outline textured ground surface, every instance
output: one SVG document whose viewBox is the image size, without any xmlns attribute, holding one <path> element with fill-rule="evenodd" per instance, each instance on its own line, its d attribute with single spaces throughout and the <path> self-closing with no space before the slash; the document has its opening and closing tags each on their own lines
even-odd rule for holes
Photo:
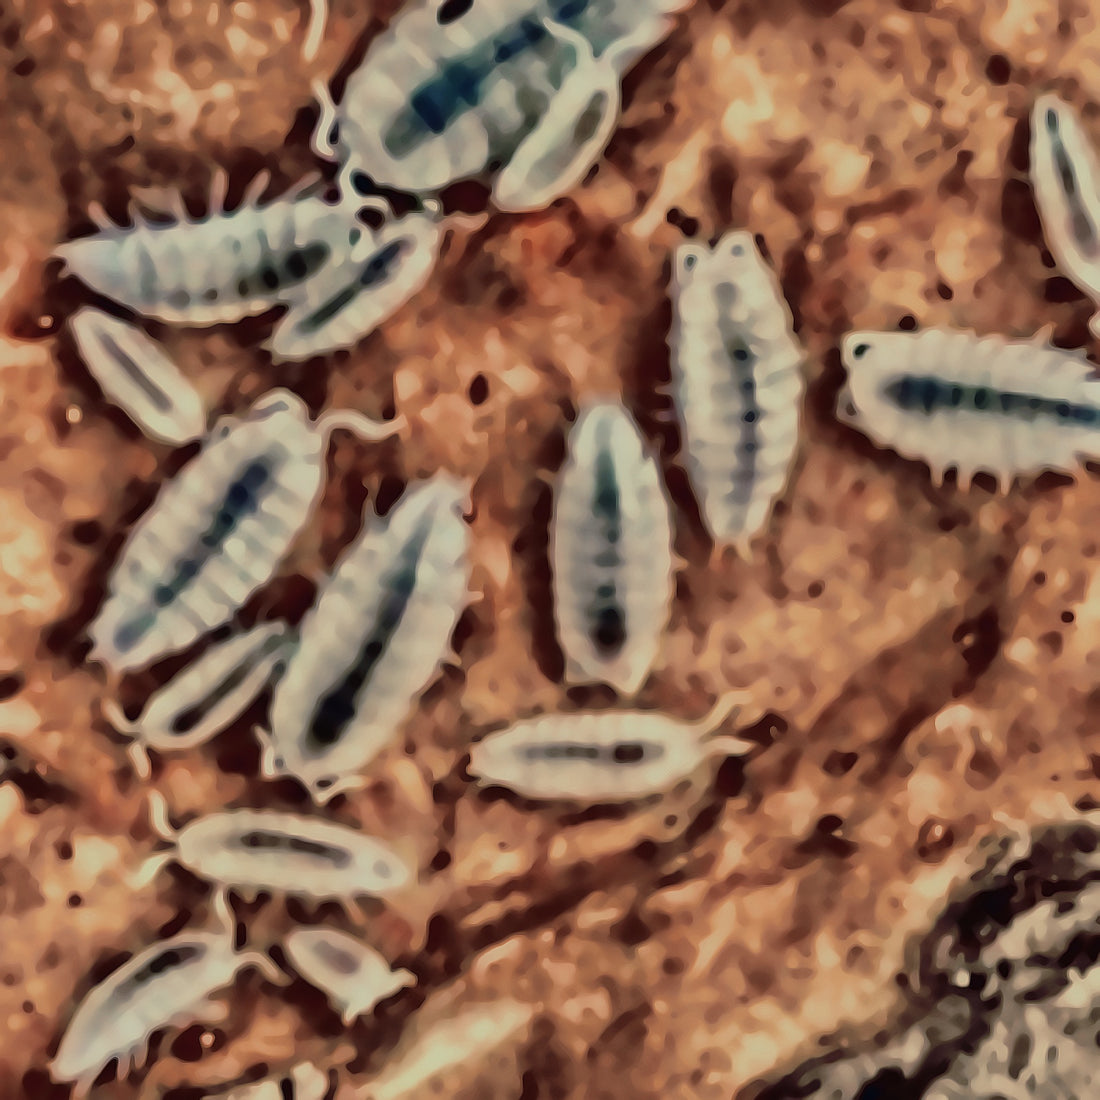
<svg viewBox="0 0 1100 1100">
<path fill-rule="evenodd" d="M 390 836 L 410 836 L 423 866 L 422 889 L 398 906 L 365 908 L 367 939 L 422 981 L 346 1034 L 315 992 L 241 979 L 226 1025 L 162 1036 L 148 1071 L 98 1093 L 116 1099 L 226 1081 L 309 1057 L 361 1086 L 427 1021 L 500 996 L 535 1006 L 534 1022 L 417 1096 L 722 1099 L 819 1051 L 821 1035 L 873 1035 L 899 1006 L 898 974 L 991 833 L 1068 817 L 1097 807 L 1100 481 L 1049 477 L 999 499 L 982 477 L 969 492 L 933 488 L 923 467 L 877 452 L 832 421 L 837 336 L 850 327 L 945 324 L 1024 335 L 1050 322 L 1059 344 L 1081 346 L 1090 310 L 1045 256 L 1026 177 L 1026 117 L 1035 91 L 1055 87 L 1081 108 L 1100 98 L 1099 32 L 1085 1 L 699 2 L 627 80 L 624 124 L 589 184 L 546 212 L 458 231 L 427 289 L 351 354 L 277 371 L 253 347 L 263 327 L 157 332 L 215 410 L 238 410 L 275 383 L 296 389 L 313 405 L 403 412 L 411 427 L 396 441 L 370 448 L 337 437 L 324 506 L 260 607 L 300 615 L 324 569 L 356 530 L 365 497 L 392 500 L 405 482 L 443 468 L 475 479 L 473 598 L 460 632 L 459 662 L 434 684 L 367 790 L 332 804 L 332 816 Z M 239 192 L 262 166 L 285 185 L 310 169 L 311 78 L 330 76 L 390 18 L 397 4 L 339 0 L 316 62 L 299 57 L 306 5 L 298 1 L 12 0 L 0 9 L 0 730 L 0 1096 L 64 1097 L 43 1072 L 76 1001 L 128 952 L 208 915 L 208 891 L 180 871 L 135 892 L 125 881 L 153 846 L 143 793 L 98 708 L 118 687 L 81 662 L 83 634 L 124 531 L 181 461 L 104 406 L 59 330 L 76 301 L 45 263 L 56 242 L 89 227 L 83 212 L 94 199 L 121 216 L 130 186 L 179 185 L 196 211 L 219 163 Z M 461 781 L 460 756 L 472 737 L 515 716 L 610 696 L 563 691 L 545 591 L 546 479 L 561 460 L 566 414 L 582 395 L 620 388 L 666 460 L 684 562 L 669 640 L 639 703 L 694 717 L 730 685 L 752 691 L 746 731 L 760 749 L 654 804 L 597 816 L 477 795 Z M 809 355 L 810 392 L 798 465 L 790 489 L 751 562 L 711 553 L 687 490 L 666 397 L 667 256 L 686 231 L 705 237 L 731 226 L 750 226 L 776 263 Z M 245 725 L 200 751 L 159 762 L 152 780 L 180 819 L 229 805 L 300 806 L 293 786 L 263 784 Z M 274 901 L 237 907 L 259 945 L 315 911 Z M 123 684 L 124 702 L 139 702 L 154 680 Z"/>
</svg>

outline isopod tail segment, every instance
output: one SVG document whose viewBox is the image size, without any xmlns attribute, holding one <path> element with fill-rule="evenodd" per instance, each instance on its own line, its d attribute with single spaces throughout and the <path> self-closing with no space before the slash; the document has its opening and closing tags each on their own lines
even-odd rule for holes
<svg viewBox="0 0 1100 1100">
<path fill-rule="evenodd" d="M 319 116 L 310 139 L 310 146 L 313 153 L 320 158 L 327 161 L 334 161 L 339 157 L 334 138 L 334 133 L 338 125 L 338 113 L 327 83 L 318 77 L 311 84 L 311 89 L 319 107 Z M 323 4 L 325 0 L 311 0 L 311 4 Z"/>
<path fill-rule="evenodd" d="M 261 749 L 260 772 L 262 777 L 271 780 L 287 778 L 296 779 L 312 792 L 312 788 L 294 773 L 293 769 L 287 767 L 270 730 L 258 724 L 251 729 Z M 364 771 L 356 770 L 334 780 L 325 790 L 325 800 L 327 801 L 339 794 L 365 787 L 369 781 Z"/>
<path fill-rule="evenodd" d="M 541 209 L 580 182 L 608 145 L 620 114 L 621 102 L 620 59 L 639 47 L 653 41 L 654 35 L 651 20 L 643 20 L 634 32 L 612 45 L 597 57 L 589 40 L 574 28 L 546 16 L 541 22 L 554 39 L 575 49 L 576 67 L 570 72 L 535 128 L 522 140 L 493 184 L 493 202 L 499 209 L 513 213 Z M 552 163 L 565 150 L 564 161 Z"/>
</svg>

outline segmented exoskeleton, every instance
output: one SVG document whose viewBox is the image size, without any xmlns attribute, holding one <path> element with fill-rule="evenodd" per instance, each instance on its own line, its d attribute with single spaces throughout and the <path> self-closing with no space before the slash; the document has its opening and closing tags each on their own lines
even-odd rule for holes
<svg viewBox="0 0 1100 1100">
<path fill-rule="evenodd" d="M 977 336 L 970 332 L 930 329 L 919 332 L 854 332 L 844 337 L 841 351 L 849 379 L 838 397 L 838 415 L 878 444 L 926 463 L 937 482 L 954 466 L 960 487 L 967 487 L 976 472 L 989 472 L 1005 490 L 1017 476 L 1033 475 L 1049 469 L 1072 474 L 1083 458 L 1100 455 L 1100 386 L 1090 362 L 1077 355 L 1033 341 Z"/>
<path fill-rule="evenodd" d="M 203 634 L 230 619 L 256 589 L 270 579 L 298 532 L 307 522 L 321 490 L 324 452 L 330 431 L 343 427 L 375 440 L 389 435 L 402 423 L 396 420 L 381 424 L 351 411 L 332 411 L 311 424 L 302 400 L 286 390 L 276 390 L 257 401 L 243 418 L 223 418 L 198 456 L 162 488 L 157 500 L 132 533 L 111 575 L 109 594 L 89 631 L 95 644 L 91 656 L 119 671 L 140 667 L 165 654 L 184 649 Z"/>
</svg>

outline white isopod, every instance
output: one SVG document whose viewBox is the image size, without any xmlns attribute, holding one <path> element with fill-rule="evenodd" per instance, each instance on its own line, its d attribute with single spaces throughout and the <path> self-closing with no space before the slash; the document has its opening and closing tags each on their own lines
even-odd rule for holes
<svg viewBox="0 0 1100 1100">
<path fill-rule="evenodd" d="M 227 178 L 222 170 L 216 175 L 207 216 L 192 220 L 177 193 L 145 203 L 170 205 L 174 221 L 148 220 L 131 204 L 132 227 L 115 226 L 98 208 L 91 211 L 101 232 L 65 243 L 55 251 L 69 271 L 94 290 L 143 316 L 190 327 L 229 323 L 264 312 L 285 301 L 288 293 L 334 258 L 341 258 L 361 240 L 363 229 L 355 220 L 355 206 L 329 204 L 316 195 L 301 195 L 301 188 L 262 206 L 258 200 L 269 179 L 264 172 L 255 179 L 238 209 L 222 210 Z"/>
<path fill-rule="evenodd" d="M 1082 458 L 1100 454 L 1100 388 L 1090 363 L 1080 356 L 1033 341 L 977 336 L 968 332 L 930 329 L 919 332 L 852 332 L 843 338 L 841 351 L 849 379 L 838 397 L 838 416 L 878 444 L 926 464 L 939 482 L 949 468 L 957 468 L 959 485 L 966 488 L 977 471 L 989 472 L 1007 490 L 1015 477 L 1050 470 L 1071 472 Z"/>
<path fill-rule="evenodd" d="M 164 351 L 163 347 L 135 326 L 92 307 L 84 307 L 68 320 L 76 346 L 89 372 L 99 385 L 106 399 L 122 408 L 146 435 L 163 442 L 180 445 L 202 437 L 206 428 L 206 412 L 199 394 Z"/>
<path fill-rule="evenodd" d="M 398 220 L 386 221 L 378 230 L 363 229 L 364 235 L 355 248 L 327 261 L 288 295 L 289 309 L 263 345 L 275 361 L 298 361 L 352 346 L 370 334 L 425 285 L 437 259 L 443 230 L 438 208 L 434 204 L 424 212 L 414 212 Z"/>
<path fill-rule="evenodd" d="M 234 721 L 281 670 L 293 645 L 293 636 L 282 622 L 266 622 L 211 646 L 151 698 L 140 717 L 134 721 L 128 720 L 117 703 L 109 699 L 102 703 L 103 714 L 117 731 L 134 737 L 128 750 L 140 778 L 150 777 L 149 748 L 162 752 L 186 750 L 206 742 Z"/>
<path fill-rule="evenodd" d="M 324 802 L 340 791 L 364 784 L 360 772 L 395 735 L 415 699 L 444 658 L 467 592 L 469 529 L 462 516 L 469 488 L 442 473 L 408 491 L 382 522 L 367 523 L 362 534 L 340 560 L 317 601 L 300 626 L 298 646 L 274 692 L 270 713 L 271 733 L 259 733 L 264 745 L 262 771 L 270 777 L 289 772 L 306 785 L 316 802 Z"/>
<path fill-rule="evenodd" d="M 406 969 L 392 969 L 384 957 L 358 939 L 345 933 L 323 928 L 296 928 L 285 937 L 282 945 L 292 965 L 306 980 L 326 993 L 339 1009 L 345 1023 L 349 1025 L 356 1017 L 368 1013 L 380 1002 L 392 996 L 400 990 L 416 985 L 416 977 Z"/>
<path fill-rule="evenodd" d="M 618 710 L 547 714 L 518 723 L 472 744 L 467 771 L 484 785 L 498 785 L 533 800 L 557 800 L 587 803 L 622 802 L 662 793 L 691 774 L 707 759 L 722 755 L 744 755 L 756 746 L 751 742 L 728 736 L 708 736 L 746 697 L 742 692 L 728 694 L 703 718 L 692 723 L 652 711 Z"/>
<path fill-rule="evenodd" d="M 160 835 L 174 845 L 171 851 L 152 854 L 134 879 L 137 886 L 150 881 L 165 863 L 176 861 L 199 877 L 236 891 L 256 894 L 265 890 L 317 900 L 348 900 L 361 896 L 385 896 L 399 891 L 412 882 L 416 870 L 393 846 L 378 838 L 365 835 L 351 827 L 313 817 L 284 812 L 243 809 L 227 810 L 196 818 L 177 831 L 171 826 L 164 797 L 154 790 L 150 794 L 151 821 Z"/>
<path fill-rule="evenodd" d="M 311 424 L 303 401 L 288 391 L 276 389 L 256 402 L 243 418 L 225 418 L 217 424 L 199 455 L 162 488 L 155 504 L 134 529 L 111 576 L 109 594 L 90 630 L 95 645 L 91 657 L 119 671 L 140 667 L 165 654 L 183 649 L 225 621 L 271 576 L 310 515 L 321 492 L 324 452 L 330 431 L 343 427 L 371 440 L 386 437 L 403 425 L 400 418 L 381 424 L 349 410 L 330 411 Z"/>
<path fill-rule="evenodd" d="M 1079 119 L 1071 106 L 1054 94 L 1038 96 L 1031 113 L 1030 178 L 1047 245 L 1065 274 L 1090 297 L 1095 305 L 1100 305 L 1100 157 L 1086 135 Z M 1100 336 L 1100 313 L 1096 313 L 1090 323 L 1095 335 Z"/>
<path fill-rule="evenodd" d="M 580 183 L 606 150 L 621 110 L 621 74 L 624 59 L 648 47 L 665 35 L 673 22 L 664 15 L 641 21 L 632 34 L 620 39 L 596 58 L 589 40 L 567 24 L 544 20 L 545 27 L 557 39 L 575 48 L 576 61 L 533 129 L 519 143 L 493 182 L 493 201 L 498 208 L 512 212 L 534 211 L 545 207 Z"/>
<path fill-rule="evenodd" d="M 324 1100 L 331 1088 L 330 1075 L 311 1063 L 302 1063 L 290 1069 L 287 1073 L 235 1088 L 226 1093 L 217 1094 L 216 1100 Z M 210 1100 L 215 1100 L 214 1094 L 209 1094 Z"/>
<path fill-rule="evenodd" d="M 674 393 L 683 425 L 687 465 L 706 525 L 717 542 L 733 544 L 747 557 L 751 540 L 766 523 L 774 503 L 786 487 L 797 445 L 804 381 L 801 370 L 805 355 L 792 333 L 792 318 L 776 278 L 758 251 L 750 232 L 736 231 L 724 235 L 713 249 L 689 243 L 676 249 L 672 282 L 673 320 L 670 341 Z"/>
<path fill-rule="evenodd" d="M 118 1057 L 120 1078 L 136 1064 L 151 1035 L 159 1030 L 193 1022 L 216 1023 L 224 1020 L 229 1012 L 214 996 L 229 985 L 241 969 L 253 965 L 273 982 L 286 985 L 286 979 L 267 956 L 255 951 L 236 952 L 234 945 L 235 924 L 223 894 L 215 898 L 223 928 L 214 932 L 184 932 L 141 951 L 91 990 L 76 1010 L 65 1031 L 49 1072 L 55 1080 L 74 1082 L 74 1096 L 84 1097 L 105 1065 Z"/>
<path fill-rule="evenodd" d="M 565 24 L 588 39 L 588 54 L 600 56 L 621 37 L 634 35 L 642 25 L 650 30 L 615 57 L 622 70 L 667 33 L 667 22 L 657 16 L 685 7 L 687 0 L 657 3 L 610 0 L 503 0 L 499 3 L 457 5 L 447 0 L 424 0 L 407 8 L 370 46 L 361 66 L 350 76 L 339 109 L 322 97 L 325 108 L 315 134 L 327 137 L 336 122 L 341 160 L 364 166 L 378 184 L 418 193 L 438 190 L 453 182 L 508 163 L 516 147 L 537 125 L 579 59 L 575 45 L 548 28 L 548 24 Z M 325 140 L 315 136 L 315 148 L 325 153 Z"/>
<path fill-rule="evenodd" d="M 618 402 L 591 403 L 580 413 L 568 439 L 569 452 L 556 491 L 550 534 L 550 554 L 557 633 L 566 659 L 566 675 L 570 680 L 602 680 L 626 695 L 637 691 L 658 654 L 662 633 L 669 619 L 674 589 L 671 516 L 656 460 L 646 450 L 642 436 L 629 414 Z"/>
</svg>

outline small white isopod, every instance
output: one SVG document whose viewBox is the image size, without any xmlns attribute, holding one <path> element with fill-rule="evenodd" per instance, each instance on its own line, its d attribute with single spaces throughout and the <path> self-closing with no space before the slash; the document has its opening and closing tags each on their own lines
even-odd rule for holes
<svg viewBox="0 0 1100 1100">
<path fill-rule="evenodd" d="M 393 969 L 382 955 L 353 936 L 335 930 L 322 928 L 295 928 L 283 939 L 283 947 L 292 965 L 303 978 L 326 993 L 337 1006 L 347 1026 L 358 1016 L 368 1013 L 379 1003 L 401 990 L 416 985 L 416 977 L 404 968 Z"/>
<path fill-rule="evenodd" d="M 556 488 L 550 534 L 550 552 L 555 620 L 569 679 L 604 681 L 623 694 L 635 693 L 658 655 L 661 637 L 670 615 L 674 588 L 671 515 L 658 467 L 630 414 L 617 402 L 592 402 L 582 409 L 568 437 L 568 455 Z"/>
<path fill-rule="evenodd" d="M 120 407 L 146 435 L 161 442 L 182 445 L 201 437 L 206 431 L 206 413 L 200 396 L 159 344 L 134 325 L 91 307 L 84 307 L 70 317 L 69 324 L 77 348 L 88 371 L 99 385 L 106 399 Z"/>
<path fill-rule="evenodd" d="M 404 424 L 400 417 L 382 424 L 350 410 L 332 410 L 311 423 L 302 399 L 286 390 L 274 390 L 257 401 L 243 418 L 224 417 L 215 427 L 201 452 L 162 488 L 154 504 L 133 530 L 111 575 L 108 595 L 89 631 L 95 645 L 90 657 L 118 670 L 136 669 L 166 654 L 186 648 L 206 632 L 230 620 L 256 589 L 270 579 L 312 511 L 320 495 L 324 470 L 324 452 L 330 432 L 341 427 L 369 439 L 385 438 Z"/>
<path fill-rule="evenodd" d="M 742 556 L 749 556 L 751 540 L 766 523 L 774 503 L 786 487 L 798 442 L 801 403 L 805 385 L 801 369 L 805 356 L 792 331 L 792 318 L 775 275 L 761 257 L 750 232 L 736 231 L 725 234 L 712 249 L 696 244 L 685 244 L 675 251 L 672 284 L 673 322 L 670 337 L 673 389 L 683 426 L 687 465 L 704 520 L 716 542 L 733 544 Z"/>
<path fill-rule="evenodd" d="M 960 488 L 968 487 L 977 471 L 989 472 L 1005 490 L 1015 478 L 1051 470 L 1072 474 L 1083 458 L 1100 456 L 1100 386 L 1091 363 L 1082 357 L 1032 340 L 1011 340 L 943 329 L 929 329 L 919 332 L 852 332 L 843 338 L 840 352 L 849 377 L 838 398 L 838 417 L 881 446 L 928 465 L 934 479 L 941 484 L 946 470 L 955 467 Z"/>
<path fill-rule="evenodd" d="M 49 1071 L 54 1080 L 74 1082 L 74 1097 L 84 1097 L 105 1065 L 116 1057 L 119 1061 L 118 1076 L 125 1076 L 138 1060 L 153 1032 L 193 1022 L 218 1023 L 228 1017 L 227 1007 L 214 996 L 232 983 L 239 970 L 253 965 L 274 983 L 286 985 L 286 978 L 266 955 L 256 951 L 238 952 L 234 946 L 235 924 L 223 894 L 217 894 L 214 901 L 223 927 L 216 932 L 183 932 L 139 952 L 92 989 L 80 1003 L 67 1026 Z"/>
<path fill-rule="evenodd" d="M 150 855 L 134 879 L 139 887 L 152 879 L 166 863 L 176 861 L 197 876 L 238 892 L 255 894 L 266 891 L 313 899 L 346 901 L 362 896 L 383 897 L 401 890 L 413 881 L 415 869 L 391 844 L 335 822 L 288 812 L 242 809 L 226 810 L 196 818 L 177 831 L 171 826 L 164 797 L 154 790 L 149 793 L 152 826 L 174 849 Z"/>
<path fill-rule="evenodd" d="M 413 703 L 447 655 L 449 641 L 465 601 L 469 574 L 467 556 L 469 529 L 462 515 L 470 489 L 452 477 L 441 473 L 408 490 L 382 522 L 366 521 L 363 532 L 339 561 L 315 605 L 299 625 L 299 644 L 274 692 L 270 712 L 270 733 L 257 732 L 263 744 L 263 775 L 294 774 L 318 803 L 365 782 L 361 772 L 395 735 Z"/>
<path fill-rule="evenodd" d="M 436 263 L 443 231 L 438 208 L 435 204 L 396 220 L 386 220 L 378 230 L 360 227 L 363 236 L 355 248 L 331 257 L 287 296 L 289 308 L 263 345 L 275 362 L 303 360 L 355 345 L 378 327 L 425 285 Z"/>
<path fill-rule="evenodd" d="M 583 803 L 624 802 L 664 792 L 694 772 L 706 759 L 724 755 L 742 756 L 757 746 L 752 742 L 729 736 L 708 736 L 747 696 L 735 691 L 722 698 L 706 716 L 692 723 L 652 711 L 616 710 L 544 714 L 488 736 L 471 746 L 468 772 L 484 786 L 500 786 L 533 800 L 573 801 Z"/>
<path fill-rule="evenodd" d="M 283 667 L 293 645 L 293 635 L 282 622 L 266 622 L 211 646 L 163 687 L 148 702 L 140 717 L 131 722 L 113 699 L 104 700 L 101 710 L 116 730 L 133 738 L 128 750 L 138 776 L 146 779 L 150 776 L 149 748 L 159 752 L 186 750 L 208 741 L 236 719 Z"/>
<path fill-rule="evenodd" d="M 94 290 L 145 317 L 179 325 L 202 326 L 233 322 L 270 310 L 323 265 L 351 250 L 363 235 L 352 208 L 300 193 L 314 182 L 310 181 L 277 200 L 261 205 L 259 197 L 270 179 L 265 172 L 256 177 L 238 208 L 228 212 L 221 208 L 228 182 L 222 169 L 215 175 L 208 215 L 192 220 L 177 193 L 146 201 L 146 206 L 167 205 L 174 221 L 148 220 L 131 204 L 132 227 L 118 227 L 97 207 L 90 212 L 100 226 L 100 233 L 64 243 L 55 250 L 69 271 Z"/>
<path fill-rule="evenodd" d="M 1030 119 L 1030 178 L 1047 245 L 1067 277 L 1100 306 L 1100 157 L 1088 138 L 1074 109 L 1057 95 L 1047 94 L 1037 97 Z M 1100 312 L 1089 322 L 1094 334 L 1100 337 Z"/>
</svg>

